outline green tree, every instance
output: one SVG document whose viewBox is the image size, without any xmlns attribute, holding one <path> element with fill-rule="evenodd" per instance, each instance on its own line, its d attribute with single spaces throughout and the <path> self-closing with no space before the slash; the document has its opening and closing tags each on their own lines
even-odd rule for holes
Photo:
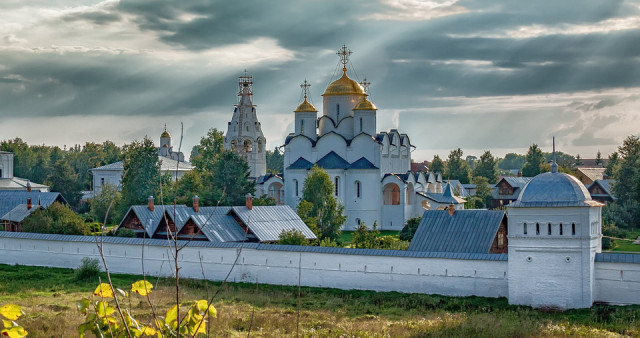
<svg viewBox="0 0 640 338">
<path fill-rule="evenodd" d="M 577 154 L 575 158 L 575 166 L 578 166 L 583 164 L 582 158 L 581 158 L 580 154 Z"/>
<path fill-rule="evenodd" d="M 604 174 L 606 178 L 607 177 L 610 178 L 614 176 L 615 171 L 618 169 L 619 165 L 619 155 L 617 152 L 613 152 L 610 156 L 609 154 L 608 160 Z"/>
<path fill-rule="evenodd" d="M 463 151 L 459 148 L 451 151 L 448 157 L 445 175 L 446 179 L 452 179 L 459 180 L 462 184 L 466 184 L 470 183 L 471 176 L 469 166 L 467 162 L 462 159 Z"/>
<path fill-rule="evenodd" d="M 275 174 L 284 172 L 284 154 L 279 151 L 277 147 L 272 151 L 266 150 L 266 158 L 267 172 L 273 173 Z"/>
<path fill-rule="evenodd" d="M 617 169 L 614 173 L 614 177 L 616 181 L 613 188 L 615 195 L 620 202 L 633 201 L 640 202 L 640 139 L 636 136 L 631 135 L 624 140 L 622 145 L 618 147 L 618 153 L 620 157 L 619 161 L 619 165 Z"/>
<path fill-rule="evenodd" d="M 526 155 L 526 161 L 522 169 L 522 176 L 527 177 L 533 177 L 545 171 L 549 171 L 545 169 L 545 159 L 543 154 L 541 150 L 536 143 L 530 146 L 528 151 Z"/>
<path fill-rule="evenodd" d="M 31 170 L 34 166 L 36 162 L 36 158 L 30 147 L 20 138 L 14 138 L 16 139 L 3 141 L 0 144 L 0 150 L 14 153 L 14 175 L 17 177 L 31 179 Z M 41 181 L 37 183 L 43 182 Z"/>
<path fill-rule="evenodd" d="M 469 166 L 470 170 L 474 170 L 477 163 L 478 159 L 477 157 L 472 155 L 468 155 L 465 160 Z"/>
<path fill-rule="evenodd" d="M 65 159 L 61 159 L 56 162 L 52 166 L 48 177 L 45 182 L 49 184 L 52 191 L 60 192 L 65 199 L 73 206 L 77 206 L 82 196 L 81 191 L 81 186 L 77 175 L 69 163 Z"/>
<path fill-rule="evenodd" d="M 492 188 L 490 184 L 486 177 L 481 176 L 477 176 L 473 178 L 473 182 L 476 186 L 476 194 L 472 197 L 476 198 L 479 203 L 480 204 L 476 203 L 476 208 L 487 208 L 492 195 Z"/>
<path fill-rule="evenodd" d="M 420 217 L 415 217 L 407 220 L 399 235 L 399 239 L 405 241 L 411 241 L 415 234 L 421 222 L 422 218 Z"/>
<path fill-rule="evenodd" d="M 524 155 L 513 153 L 507 153 L 504 158 L 498 161 L 498 168 L 505 170 L 512 170 L 516 169 L 518 170 L 522 169 L 526 161 L 526 159 Z"/>
<path fill-rule="evenodd" d="M 201 172 L 197 170 L 193 170 L 186 173 L 177 181 L 176 186 L 177 203 L 192 206 L 193 197 L 197 195 L 197 196 L 202 197 L 205 189 Z"/>
<path fill-rule="evenodd" d="M 494 158 L 490 151 L 485 151 L 481 156 L 475 167 L 473 171 L 473 176 L 477 177 L 480 176 L 486 178 L 490 182 L 498 182 L 497 162 L 498 162 L 496 158 Z"/>
<path fill-rule="evenodd" d="M 235 153 L 231 151 L 223 151 L 219 158 L 214 162 L 213 171 L 213 193 L 220 193 L 218 200 L 220 205 L 244 205 L 247 194 L 253 194 L 255 190 L 255 183 L 249 179 L 249 167 L 246 160 Z"/>
<path fill-rule="evenodd" d="M 121 196 L 116 186 L 109 184 L 104 184 L 101 188 L 101 192 L 95 196 L 90 201 L 90 215 L 93 217 L 94 221 L 102 223 L 105 222 L 105 216 L 108 216 L 106 222 L 108 224 L 118 224 L 122 218 L 121 207 Z M 107 209 L 109 213 L 107 214 Z"/>
<path fill-rule="evenodd" d="M 443 173 L 445 168 L 443 167 L 445 167 L 444 163 L 438 155 L 434 155 L 434 157 L 429 167 L 429 171 L 435 173 L 439 173 L 437 172 Z"/>
<path fill-rule="evenodd" d="M 371 230 L 366 226 L 364 222 L 361 222 L 357 229 L 353 233 L 352 241 L 352 245 L 356 248 L 371 249 L 378 248 L 378 236 L 380 235 L 380 231 L 377 228 L 377 224 L 375 221 Z"/>
<path fill-rule="evenodd" d="M 284 230 L 280 233 L 279 238 L 278 244 L 285 245 L 308 245 L 308 241 L 302 232 L 296 229 L 289 230 Z"/>
<path fill-rule="evenodd" d="M 125 146 L 124 159 L 123 158 L 124 173 L 122 179 L 122 207 L 126 210 L 130 205 L 145 204 L 149 196 L 156 196 L 161 184 L 160 177 L 160 166 L 156 148 L 151 139 L 146 137 L 141 141 L 135 141 Z"/>
<path fill-rule="evenodd" d="M 254 197 L 252 202 L 254 207 L 255 206 L 272 206 L 276 205 L 276 200 L 272 197 L 268 197 L 267 195 L 263 195 L 259 197 Z"/>
<path fill-rule="evenodd" d="M 202 137 L 199 144 L 195 146 L 192 152 L 190 160 L 195 167 L 202 172 L 212 172 L 215 163 L 220 155 L 223 151 L 224 135 L 222 131 L 213 128 L 208 131 L 206 136 Z"/>
<path fill-rule="evenodd" d="M 22 226 L 22 232 L 28 232 L 73 235 L 89 235 L 89 228 L 80 217 L 76 214 L 66 205 L 55 202 L 46 209 L 35 210 L 31 215 L 24 219 Z"/>
<path fill-rule="evenodd" d="M 595 160 L 595 164 L 598 165 L 602 165 L 603 163 L 602 155 L 599 149 L 597 152 L 597 154 Z"/>
<path fill-rule="evenodd" d="M 344 212 L 344 206 L 338 202 L 335 196 L 333 195 L 334 187 L 329 176 L 326 171 L 314 165 L 314 167 L 310 170 L 304 183 L 302 203 L 304 201 L 311 203 L 302 205 L 304 218 L 317 220 L 317 235 L 319 239 L 329 238 L 333 240 L 339 241 L 340 229 L 346 219 Z M 298 208 L 298 213 L 301 214 L 301 204 Z"/>
</svg>

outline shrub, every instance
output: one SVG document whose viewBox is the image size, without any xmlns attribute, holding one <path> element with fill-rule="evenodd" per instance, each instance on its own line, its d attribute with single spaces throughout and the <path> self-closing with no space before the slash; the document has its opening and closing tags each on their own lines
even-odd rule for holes
<svg viewBox="0 0 640 338">
<path fill-rule="evenodd" d="M 366 226 L 364 222 L 361 223 L 353 234 L 353 238 L 352 243 L 355 248 L 362 248 L 369 249 L 378 248 L 378 237 L 380 233 L 377 229 L 377 222 L 374 222 L 373 226 L 371 230 Z"/>
<path fill-rule="evenodd" d="M 101 266 L 99 260 L 94 258 L 84 257 L 79 267 L 75 271 L 75 280 L 96 280 L 101 270 Z"/>
<path fill-rule="evenodd" d="M 66 205 L 55 202 L 46 209 L 35 210 L 31 215 L 24 220 L 22 230 L 26 232 L 75 235 L 89 235 L 89 228 L 85 223 L 81 217 L 76 214 Z"/>
<path fill-rule="evenodd" d="M 115 234 L 116 237 L 136 237 L 136 235 L 134 231 L 130 229 L 122 227 L 123 228 L 118 228 Z"/>
<path fill-rule="evenodd" d="M 324 247 L 340 247 L 340 246 L 336 241 L 331 239 L 332 238 L 324 238 L 319 242 L 319 246 Z"/>
<path fill-rule="evenodd" d="M 409 219 L 401 231 L 399 235 L 399 239 L 403 241 L 411 241 L 420 223 L 422 218 L 420 217 L 416 217 Z"/>
<path fill-rule="evenodd" d="M 604 237 L 602 239 L 602 249 L 605 250 L 609 250 L 613 249 L 614 245 L 614 243 L 610 238 Z"/>
<path fill-rule="evenodd" d="M 287 245 L 308 245 L 308 241 L 304 235 L 301 231 L 294 229 L 289 230 L 284 230 L 279 234 L 279 240 L 278 244 Z"/>
</svg>

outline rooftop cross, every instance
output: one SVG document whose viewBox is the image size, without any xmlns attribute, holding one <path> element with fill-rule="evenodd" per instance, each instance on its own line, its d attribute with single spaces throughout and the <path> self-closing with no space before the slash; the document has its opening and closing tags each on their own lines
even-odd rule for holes
<svg viewBox="0 0 640 338">
<path fill-rule="evenodd" d="M 557 173 L 558 171 L 558 167 L 556 161 L 555 143 L 555 136 L 553 136 L 553 142 L 552 140 L 553 146 L 553 162 L 551 166 L 551 172 L 553 173 Z"/>
<path fill-rule="evenodd" d="M 369 83 L 365 77 L 362 82 L 359 83 L 363 86 L 363 87 L 365 91 L 365 93 L 368 93 L 370 84 L 372 83 L 370 81 Z"/>
<path fill-rule="evenodd" d="M 342 48 L 335 54 L 339 55 L 341 63 L 343 64 L 343 72 L 346 72 L 346 64 L 347 64 L 349 60 L 349 56 L 353 53 L 345 46 L 347 45 L 343 45 Z"/>
<path fill-rule="evenodd" d="M 306 101 L 307 97 L 308 88 L 311 86 L 305 78 L 304 83 L 299 86 L 302 88 L 303 88 L 304 94 L 304 98 Z"/>
</svg>

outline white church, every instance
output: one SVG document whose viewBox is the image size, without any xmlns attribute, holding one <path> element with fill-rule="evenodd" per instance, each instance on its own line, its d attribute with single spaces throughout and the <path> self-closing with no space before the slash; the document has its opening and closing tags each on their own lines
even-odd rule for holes
<svg viewBox="0 0 640 338">
<path fill-rule="evenodd" d="M 454 195 L 450 184 L 442 185 L 442 179 L 436 179 L 436 175 L 415 174 L 410 171 L 412 146 L 409 136 L 395 129 L 383 132 L 376 132 L 376 121 L 377 107 L 368 99 L 366 78 L 361 84 L 349 77 L 348 65 L 351 52 L 344 45 L 338 52 L 342 66 L 342 76 L 330 84 L 322 95 L 322 115 L 318 118 L 318 110 L 308 101 L 308 89 L 310 85 L 305 81 L 301 86 L 304 91 L 304 100 L 295 110 L 295 131 L 287 136 L 284 146 L 284 175 L 266 174 L 264 145 L 266 141 L 257 118 L 255 107 L 251 100 L 253 82 L 249 76 L 240 77 L 240 100 L 236 107 L 225 138 L 225 148 L 235 150 L 248 160 L 252 177 L 256 178 L 256 195 L 267 195 L 274 198 L 278 204 L 286 204 L 295 209 L 300 201 L 305 180 L 310 168 L 316 165 L 327 171 L 334 185 L 334 194 L 345 207 L 345 213 L 348 217 L 343 230 L 355 229 L 362 221 L 370 227 L 375 221 L 381 230 L 401 230 L 407 219 L 421 215 L 425 209 L 442 209 L 453 204 L 456 209 L 462 209 L 464 200 Z"/>
</svg>

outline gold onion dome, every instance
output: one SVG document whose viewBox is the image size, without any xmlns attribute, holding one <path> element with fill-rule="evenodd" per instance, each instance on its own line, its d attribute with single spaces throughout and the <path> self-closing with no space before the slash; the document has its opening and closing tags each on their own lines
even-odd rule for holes
<svg viewBox="0 0 640 338">
<path fill-rule="evenodd" d="M 367 99 L 365 95 L 365 98 L 357 104 L 355 108 L 352 110 L 377 110 L 377 108 L 373 103 L 368 100 Z"/>
<path fill-rule="evenodd" d="M 335 81 L 330 84 L 327 88 L 323 96 L 328 95 L 365 95 L 365 91 L 363 87 L 357 82 L 349 78 L 346 73 L 346 68 L 343 68 L 343 73 L 342 77 Z"/>
<path fill-rule="evenodd" d="M 305 97 L 304 102 L 303 102 L 298 106 L 294 112 L 317 112 L 317 110 L 312 104 L 308 102 L 306 98 Z"/>
<path fill-rule="evenodd" d="M 161 135 L 162 138 L 169 138 L 171 137 L 169 133 L 167 132 L 169 131 L 164 130 L 162 134 Z"/>
</svg>

